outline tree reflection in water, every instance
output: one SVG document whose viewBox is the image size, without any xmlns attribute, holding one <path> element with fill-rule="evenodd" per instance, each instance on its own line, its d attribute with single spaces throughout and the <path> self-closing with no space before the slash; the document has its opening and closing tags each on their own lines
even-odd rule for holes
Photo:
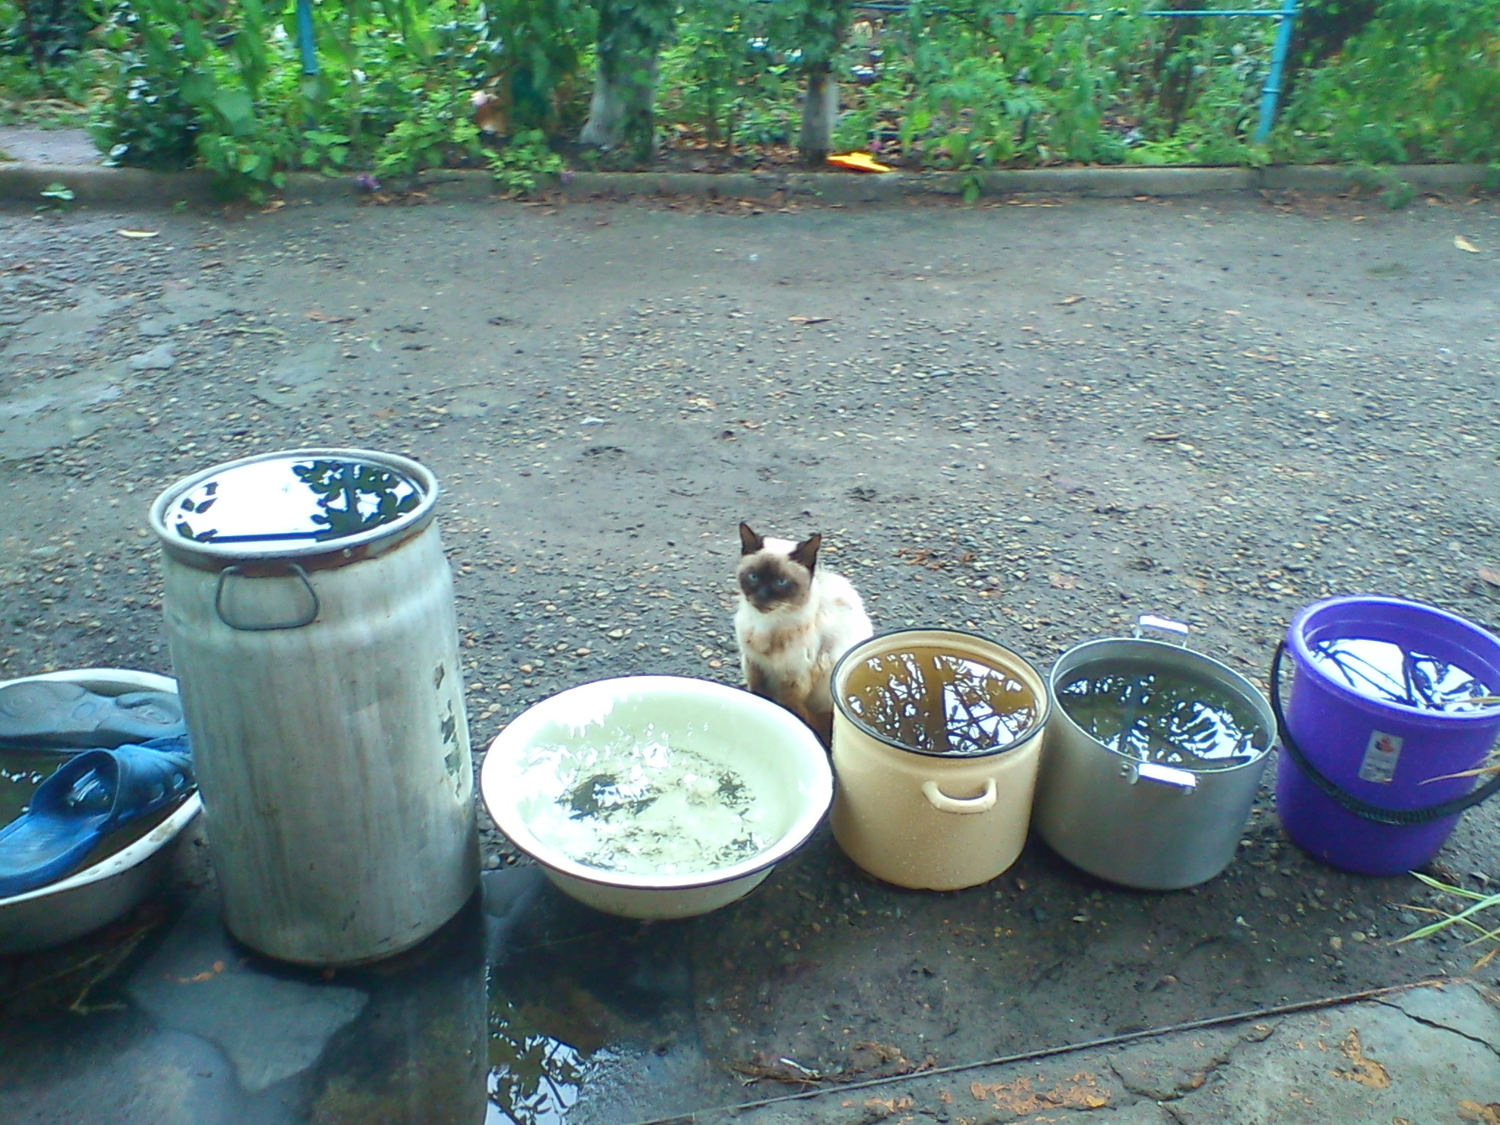
<svg viewBox="0 0 1500 1125">
<path fill-rule="evenodd" d="M 851 712 L 865 727 L 886 738 L 927 753 L 961 755 L 981 754 L 1015 740 L 1036 722 L 1036 700 L 1026 686 L 1004 671 L 966 657 L 929 649 L 916 648 L 873 656 L 851 671 L 845 682 L 845 697 Z"/>
<path fill-rule="evenodd" d="M 409 482 L 391 471 L 370 464 L 333 460 L 317 460 L 308 465 L 295 465 L 292 471 L 318 498 L 317 504 L 324 512 L 312 516 L 313 522 L 327 525 L 315 537 L 319 539 L 344 537 L 391 522 L 398 516 L 416 508 L 421 499 Z"/>
<path fill-rule="evenodd" d="M 491 1105 L 501 1116 L 491 1113 L 488 1120 L 495 1123 L 508 1122 L 518 1125 L 563 1125 L 565 1111 L 577 1101 L 579 1088 L 585 1076 L 585 1056 L 567 1044 L 533 1029 L 520 1009 L 508 1001 L 492 998 L 489 1020 L 489 1064 L 488 1092 Z"/>
</svg>

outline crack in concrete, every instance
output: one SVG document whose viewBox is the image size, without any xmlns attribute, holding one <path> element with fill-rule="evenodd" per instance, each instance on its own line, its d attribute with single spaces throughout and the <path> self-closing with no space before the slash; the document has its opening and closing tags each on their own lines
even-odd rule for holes
<svg viewBox="0 0 1500 1125">
<path fill-rule="evenodd" d="M 1150 1099 L 1165 1108 L 1167 1104 L 1184 1099 L 1202 1089 L 1219 1070 L 1230 1063 L 1236 1051 L 1247 1044 L 1263 1042 L 1275 1033 L 1279 1024 L 1272 1023 L 1252 1027 L 1234 1037 L 1226 1046 L 1208 1056 L 1201 1066 L 1180 1068 L 1186 1077 L 1188 1085 L 1174 1078 L 1172 1091 L 1166 1091 L 1127 1076 L 1111 1059 L 1108 1064 L 1109 1068 L 1127 1092 L 1138 1097 Z"/>
<path fill-rule="evenodd" d="M 1417 1023 L 1439 1030 L 1449 1032 L 1483 1047 L 1500 1058 L 1500 1047 L 1484 1038 L 1476 1036 L 1434 1020 L 1412 1013 L 1403 1008 L 1399 1004 L 1384 1000 L 1375 1001 L 1385 1007 L 1391 1008 Z"/>
<path fill-rule="evenodd" d="M 1187 1084 L 1173 1077 L 1173 1090 L 1167 1091 L 1131 1079 L 1110 1060 L 1109 1068 L 1125 1091 L 1137 1097 L 1149 1099 L 1163 1105 L 1182 1099 L 1201 1089 L 1218 1070 L 1228 1063 L 1235 1049 L 1246 1041 L 1242 1039 L 1236 1041 L 1221 1053 L 1212 1054 L 1201 1067 L 1181 1068 Z"/>
</svg>

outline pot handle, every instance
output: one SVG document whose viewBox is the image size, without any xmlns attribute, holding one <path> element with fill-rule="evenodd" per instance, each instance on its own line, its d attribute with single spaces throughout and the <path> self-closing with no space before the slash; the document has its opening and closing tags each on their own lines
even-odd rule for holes
<svg viewBox="0 0 1500 1125">
<path fill-rule="evenodd" d="M 984 793 L 972 798 L 955 798 L 943 793 L 935 780 L 929 780 L 922 783 L 921 791 L 931 805 L 939 811 L 957 814 L 978 814 L 986 812 L 994 807 L 998 798 L 996 783 L 994 778 L 987 778 Z"/>
<path fill-rule="evenodd" d="M 1191 771 L 1148 762 L 1138 762 L 1125 765 L 1123 772 L 1132 785 L 1144 780 L 1176 788 L 1185 793 L 1195 791 L 1198 781 L 1197 774 Z"/>
<path fill-rule="evenodd" d="M 1133 637 L 1140 639 L 1144 630 L 1151 629 L 1172 635 L 1181 647 L 1186 647 L 1190 630 L 1186 624 L 1160 616 L 1149 614 L 1144 614 L 1139 616 L 1133 630 Z"/>
</svg>

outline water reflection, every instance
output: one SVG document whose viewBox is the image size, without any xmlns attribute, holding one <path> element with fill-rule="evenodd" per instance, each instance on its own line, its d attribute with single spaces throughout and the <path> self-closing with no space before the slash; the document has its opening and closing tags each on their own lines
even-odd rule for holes
<svg viewBox="0 0 1500 1125">
<path fill-rule="evenodd" d="M 1365 638 L 1335 637 L 1321 640 L 1310 646 L 1311 661 L 1335 682 L 1343 682 L 1366 698 L 1427 710 L 1455 712 L 1482 710 L 1496 685 L 1488 685 L 1473 671 L 1390 642 Z"/>
<path fill-rule="evenodd" d="M 487 1089 L 490 1105 L 486 1120 L 490 1125 L 562 1125 L 565 1112 L 576 1103 L 588 1068 L 588 1058 L 570 1045 L 538 1031 L 520 1008 L 502 998 L 492 1003 L 489 1018 L 489 1071 Z"/>
<path fill-rule="evenodd" d="M 555 891 L 536 868 L 510 868 L 485 875 L 485 910 L 489 914 L 488 1125 L 576 1125 L 646 1119 L 724 1100 L 723 1073 L 704 1058 L 697 1028 L 690 953 L 685 943 L 693 922 L 642 924 L 595 912 Z"/>
<path fill-rule="evenodd" d="M 381 464 L 351 459 L 277 457 L 228 468 L 184 493 L 164 518 L 176 535 L 200 543 L 232 543 L 309 540 L 318 542 L 349 537 L 390 523 L 419 506 L 423 493 L 414 481 Z"/>
<path fill-rule="evenodd" d="M 984 754 L 1016 740 L 1035 725 L 1038 713 L 1037 702 L 1030 690 L 1011 673 L 965 656 L 915 645 L 908 650 L 875 655 L 852 668 L 845 679 L 844 702 L 858 722 L 881 737 L 926 753 L 958 756 Z"/>
</svg>

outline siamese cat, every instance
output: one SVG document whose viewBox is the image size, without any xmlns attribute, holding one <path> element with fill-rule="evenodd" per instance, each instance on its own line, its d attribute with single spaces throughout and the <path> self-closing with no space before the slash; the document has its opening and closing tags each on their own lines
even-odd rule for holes
<svg viewBox="0 0 1500 1125">
<path fill-rule="evenodd" d="M 831 740 L 833 702 L 830 690 L 830 671 L 836 662 L 848 649 L 874 632 L 861 598 L 848 580 L 816 564 L 822 535 L 816 534 L 803 542 L 761 537 L 742 522 L 739 526 L 742 554 L 736 573 L 740 600 L 735 616 L 735 630 L 748 689 L 779 704 L 802 719 L 827 746 Z"/>
</svg>

